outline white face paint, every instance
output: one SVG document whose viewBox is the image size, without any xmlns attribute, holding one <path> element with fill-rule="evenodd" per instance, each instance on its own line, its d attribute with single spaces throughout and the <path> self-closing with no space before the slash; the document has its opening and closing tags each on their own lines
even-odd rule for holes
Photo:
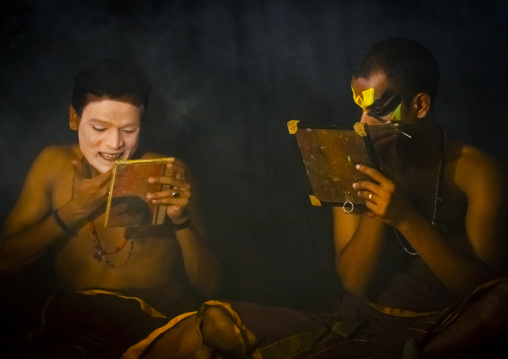
<svg viewBox="0 0 508 359">
<path fill-rule="evenodd" d="M 93 100 L 88 103 L 83 110 L 82 115 L 79 121 L 78 134 L 80 150 L 89 163 L 102 174 L 113 168 L 114 162 L 118 160 L 126 160 L 133 156 L 138 146 L 142 108 L 129 102 L 121 101 L 121 99 L 115 100 L 105 96 L 101 97 L 92 96 Z"/>
</svg>

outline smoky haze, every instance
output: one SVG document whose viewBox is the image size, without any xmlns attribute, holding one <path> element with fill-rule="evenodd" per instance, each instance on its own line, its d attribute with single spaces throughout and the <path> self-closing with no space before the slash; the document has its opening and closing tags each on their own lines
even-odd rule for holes
<svg viewBox="0 0 508 359">
<path fill-rule="evenodd" d="M 349 78 L 355 63 L 373 43 L 388 36 L 407 36 L 422 42 L 434 52 L 441 66 L 442 80 L 437 103 L 437 117 L 447 132 L 472 142 L 507 163 L 508 150 L 504 141 L 508 123 L 504 102 L 506 97 L 507 63 L 507 3 L 503 1 L 470 2 L 429 0 L 424 2 L 384 1 L 132 1 L 47 1 L 23 1 L 3 0 L 2 5 L 2 51 L 0 67 L 0 95 L 1 217 L 2 221 L 17 198 L 25 175 L 36 155 L 47 145 L 74 143 L 77 135 L 68 128 L 68 116 L 73 77 L 84 64 L 95 58 L 109 56 L 128 56 L 147 70 L 153 89 L 142 137 L 155 151 L 181 158 L 188 163 L 197 179 L 211 243 L 221 260 L 225 276 L 221 297 L 316 310 L 327 310 L 340 288 L 334 273 L 331 210 L 326 207 L 312 207 L 309 202 L 305 175 L 294 139 L 287 131 L 286 121 L 353 124 L 360 116 L 351 97 Z M 52 270 L 29 271 L 2 284 L 16 297 L 13 301 L 31 303 L 26 297 L 45 291 Z"/>
</svg>

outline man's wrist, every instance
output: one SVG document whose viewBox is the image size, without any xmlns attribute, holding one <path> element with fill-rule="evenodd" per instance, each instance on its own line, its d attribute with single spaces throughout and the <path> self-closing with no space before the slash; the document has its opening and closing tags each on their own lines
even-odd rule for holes
<svg viewBox="0 0 508 359">
<path fill-rule="evenodd" d="M 52 211 L 52 214 L 53 218 L 57 224 L 66 234 L 70 235 L 74 233 L 74 230 L 67 225 L 62 219 L 58 213 L 59 209 L 56 209 Z"/>
<path fill-rule="evenodd" d="M 172 220 L 172 225 L 174 230 L 177 231 L 181 230 L 186 229 L 192 226 L 192 221 L 190 216 L 187 216 L 183 221 L 179 220 L 180 221 Z"/>
</svg>

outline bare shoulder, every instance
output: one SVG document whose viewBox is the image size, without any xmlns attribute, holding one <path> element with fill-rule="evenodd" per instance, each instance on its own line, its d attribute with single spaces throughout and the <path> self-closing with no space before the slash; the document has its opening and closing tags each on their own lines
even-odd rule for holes
<svg viewBox="0 0 508 359">
<path fill-rule="evenodd" d="M 29 175 L 36 176 L 39 180 L 56 178 L 61 175 L 62 171 L 68 171 L 72 170 L 72 160 L 79 160 L 81 156 L 78 145 L 69 145 L 65 146 L 57 145 L 53 145 L 45 148 L 41 151 L 33 163 Z"/>
<path fill-rule="evenodd" d="M 57 186 L 61 188 L 63 182 L 68 181 L 73 172 L 72 160 L 80 158 L 78 146 L 49 146 L 42 150 L 33 163 L 26 177 L 20 194 L 16 203 L 10 213 L 5 225 L 5 233 L 14 232 L 22 228 L 29 227 L 38 222 L 47 214 L 52 205 L 54 198 L 54 190 Z M 68 183 L 67 189 L 71 186 Z"/>
<path fill-rule="evenodd" d="M 455 174 L 454 179 L 456 184 L 468 195 L 481 192 L 481 189 L 489 189 L 492 191 L 502 191 L 504 187 L 505 176 L 505 172 L 498 161 L 491 155 L 472 145 L 454 140 L 452 145 L 456 150 L 451 162 L 455 164 Z"/>
<path fill-rule="evenodd" d="M 80 160 L 80 153 L 78 145 L 68 145 L 64 146 L 58 145 L 53 145 L 45 148 L 41 151 L 33 163 L 32 168 L 35 169 L 39 168 L 48 170 L 54 168 L 60 168 L 64 163 L 71 164 L 72 160 Z"/>
<path fill-rule="evenodd" d="M 35 162 L 41 161 L 46 162 L 55 162 L 53 161 L 59 162 L 66 161 L 74 159 L 80 159 L 79 145 L 52 145 L 43 149 L 40 153 Z"/>
</svg>

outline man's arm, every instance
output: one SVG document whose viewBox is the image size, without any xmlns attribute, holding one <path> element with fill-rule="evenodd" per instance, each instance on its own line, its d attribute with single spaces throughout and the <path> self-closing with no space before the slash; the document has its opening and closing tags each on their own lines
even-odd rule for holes
<svg viewBox="0 0 508 359">
<path fill-rule="evenodd" d="M 193 286 L 206 296 L 211 296 L 217 291 L 220 285 L 219 267 L 217 259 L 213 254 L 208 245 L 197 229 L 192 226 L 185 229 L 175 231 L 183 256 L 185 269 L 190 282 Z"/>
<path fill-rule="evenodd" d="M 371 176 L 376 183 L 367 181 L 359 183 L 362 197 L 367 198 L 372 191 L 374 201 L 367 201 L 368 208 L 382 218 L 384 222 L 398 229 L 431 270 L 446 287 L 460 297 L 467 295 L 480 284 L 499 273 L 503 254 L 501 228 L 500 224 L 504 194 L 503 181 L 500 169 L 491 159 L 475 150 L 469 149 L 470 153 L 463 153 L 454 174 L 454 181 L 467 197 L 468 204 L 465 227 L 467 238 L 463 238 L 472 246 L 473 255 L 467 255 L 453 247 L 430 225 L 423 215 L 398 193 L 395 185 L 376 170 L 364 166 L 360 167 L 361 172 Z"/>
<path fill-rule="evenodd" d="M 335 259 L 336 270 L 341 281 L 343 288 L 349 292 L 359 297 L 364 296 L 376 272 L 382 252 L 385 241 L 385 233 L 386 226 L 380 218 L 368 212 L 360 213 L 346 213 L 342 207 L 333 207 L 334 227 Z"/>
<path fill-rule="evenodd" d="M 168 205 L 167 214 L 175 226 L 175 236 L 180 246 L 183 258 L 185 270 L 190 283 L 199 291 L 206 296 L 211 296 L 217 291 L 220 285 L 220 273 L 218 261 L 206 241 L 204 225 L 201 216 L 200 208 L 198 208 L 197 190 L 188 170 L 183 162 L 177 160 L 173 163 L 168 164 L 171 173 L 169 176 L 156 178 L 152 183 L 159 183 L 169 185 L 172 189 L 150 194 L 150 199 L 155 203 Z M 179 229 L 180 224 L 185 228 Z M 190 227 L 185 223 L 191 223 Z"/>
<path fill-rule="evenodd" d="M 19 198 L 6 220 L 1 231 L 0 244 L 0 276 L 12 274 L 29 266 L 44 254 L 47 250 L 59 240 L 69 235 L 56 220 L 52 213 L 53 209 L 55 186 L 65 178 L 73 182 L 71 198 L 71 185 L 69 185 L 69 196 L 62 201 L 56 201 L 63 204 L 59 209 L 59 216 L 66 226 L 71 228 L 97 208 L 97 203 L 102 203 L 107 193 L 108 173 L 97 179 L 87 182 L 73 175 L 73 167 L 70 156 L 61 147 L 47 147 L 37 158 L 28 173 Z M 91 187 L 97 189 L 91 193 L 85 194 Z"/>
<path fill-rule="evenodd" d="M 503 171 L 493 159 L 477 150 L 466 146 L 457 164 L 455 179 L 456 183 L 466 196 L 468 202 L 465 222 L 466 236 L 465 240 L 471 245 L 473 255 L 469 256 L 459 252 L 445 243 L 441 236 L 426 223 L 422 223 L 421 218 L 412 213 L 398 224 L 399 230 L 407 237 L 413 247 L 445 286 L 458 295 L 462 297 L 468 294 L 479 285 L 491 278 L 501 273 L 505 249 L 502 223 L 506 196 Z"/>
<path fill-rule="evenodd" d="M 0 243 L 0 276 L 9 275 L 27 267 L 44 254 L 48 247 L 66 234 L 54 220 L 51 215 L 51 200 L 50 195 L 52 178 L 53 174 L 51 170 L 57 151 L 53 148 L 48 148 L 41 153 L 34 162 L 26 177 L 20 196 L 7 218 L 2 228 Z"/>
</svg>

